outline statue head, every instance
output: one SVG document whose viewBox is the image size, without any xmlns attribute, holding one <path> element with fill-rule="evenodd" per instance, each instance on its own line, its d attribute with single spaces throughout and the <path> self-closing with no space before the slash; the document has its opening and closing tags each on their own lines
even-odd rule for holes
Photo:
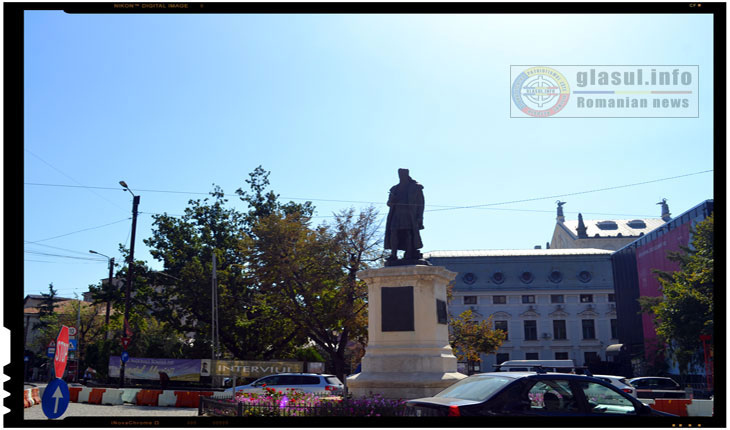
<svg viewBox="0 0 730 430">
<path fill-rule="evenodd" d="M 409 169 L 401 168 L 398 169 L 398 174 L 401 182 L 405 182 L 409 179 L 410 179 L 409 173 Z"/>
</svg>

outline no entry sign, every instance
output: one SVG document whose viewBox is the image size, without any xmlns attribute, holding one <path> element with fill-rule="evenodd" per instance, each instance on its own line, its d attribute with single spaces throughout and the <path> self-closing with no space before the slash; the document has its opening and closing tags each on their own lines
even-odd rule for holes
<svg viewBox="0 0 730 430">
<path fill-rule="evenodd" d="M 54 359 L 55 378 L 60 378 L 62 377 L 66 367 L 69 347 L 69 331 L 67 326 L 62 326 L 56 339 L 56 349 Z"/>
</svg>

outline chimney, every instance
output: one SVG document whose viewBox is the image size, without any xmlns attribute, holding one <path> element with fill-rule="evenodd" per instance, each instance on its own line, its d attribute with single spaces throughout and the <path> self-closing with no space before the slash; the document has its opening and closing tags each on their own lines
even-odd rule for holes
<svg viewBox="0 0 730 430">
<path fill-rule="evenodd" d="M 583 218 L 581 213 L 579 213 L 578 218 L 578 225 L 576 231 L 577 229 L 578 238 L 588 238 L 587 233 L 587 229 L 584 223 Z"/>
</svg>

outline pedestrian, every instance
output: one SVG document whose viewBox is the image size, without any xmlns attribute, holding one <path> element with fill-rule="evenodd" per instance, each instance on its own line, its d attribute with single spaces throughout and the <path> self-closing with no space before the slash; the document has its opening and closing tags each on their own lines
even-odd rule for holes
<svg viewBox="0 0 730 430">
<path fill-rule="evenodd" d="M 166 372 L 158 372 L 159 374 L 160 379 L 160 383 L 162 390 L 166 390 L 169 383 L 170 379 Z"/>
</svg>

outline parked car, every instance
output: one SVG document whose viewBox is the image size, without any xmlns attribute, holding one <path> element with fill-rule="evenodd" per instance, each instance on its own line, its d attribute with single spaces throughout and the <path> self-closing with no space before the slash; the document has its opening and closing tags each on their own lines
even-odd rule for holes
<svg viewBox="0 0 730 430">
<path fill-rule="evenodd" d="M 669 377 L 638 377 L 627 380 L 629 384 L 636 388 L 638 398 L 652 399 L 659 398 L 685 398 L 687 394 L 686 393 L 679 384 Z"/>
<path fill-rule="evenodd" d="M 306 373 L 283 373 L 262 377 L 249 384 L 229 388 L 224 391 L 229 392 L 237 392 L 242 391 L 248 393 L 263 393 L 266 388 L 272 388 L 278 391 L 284 392 L 288 389 L 309 393 L 340 395 L 344 394 L 344 385 L 335 375 Z"/>
<path fill-rule="evenodd" d="M 414 399 L 407 402 L 407 414 L 411 416 L 593 416 L 597 417 L 618 416 L 675 416 L 654 410 L 637 399 L 619 390 L 603 380 L 589 376 L 561 373 L 533 372 L 492 372 L 472 375 L 454 384 L 432 397 Z"/>
<path fill-rule="evenodd" d="M 608 375 L 592 375 L 593 377 L 601 379 L 611 384 L 620 390 L 636 398 L 637 398 L 637 394 L 636 390 L 633 386 L 628 383 L 628 379 L 622 376 Z"/>
<path fill-rule="evenodd" d="M 495 371 L 536 371 L 538 367 L 550 372 L 571 373 L 576 368 L 574 361 L 570 359 L 564 360 L 509 360 L 495 366 Z"/>
</svg>

